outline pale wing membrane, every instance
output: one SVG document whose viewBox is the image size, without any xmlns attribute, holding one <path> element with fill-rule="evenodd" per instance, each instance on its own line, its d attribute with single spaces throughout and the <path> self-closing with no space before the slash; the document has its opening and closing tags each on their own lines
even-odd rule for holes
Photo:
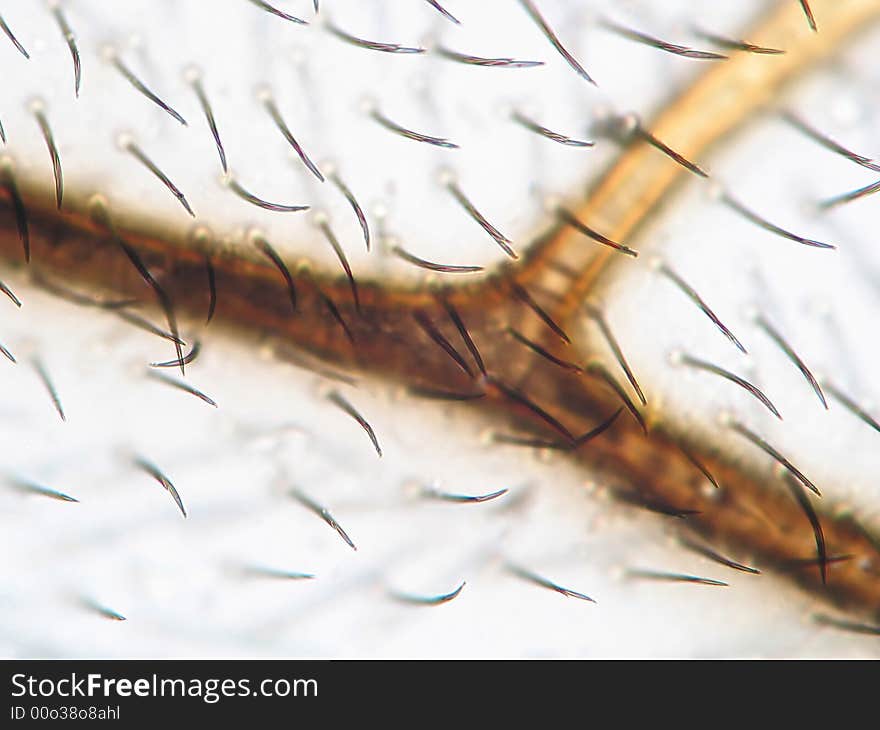
<svg viewBox="0 0 880 730">
<path fill-rule="evenodd" d="M 339 371 L 313 356 L 203 322 L 224 295 L 224 277 L 204 269 L 204 312 L 179 315 L 180 352 L 201 342 L 199 357 L 186 365 L 186 383 L 216 398 L 217 409 L 142 374 L 147 363 L 177 364 L 173 344 L 127 322 L 167 326 L 147 287 L 140 302 L 117 301 L 96 282 L 70 282 L 80 307 L 41 288 L 38 257 L 25 266 L 20 243 L 16 260 L 0 262 L 0 277 L 23 303 L 7 303 L 0 339 L 19 359 L 2 367 L 4 451 L 0 551 L 4 574 L 0 647 L 8 655 L 491 656 L 876 655 L 878 649 L 809 619 L 818 603 L 777 577 L 738 572 L 670 540 L 670 518 L 608 498 L 620 485 L 557 452 L 492 442 L 502 427 L 464 402 L 413 398 L 375 375 Z M 203 3 L 130 0 L 114 14 L 96 1 L 62 4 L 82 61 L 79 98 L 71 84 L 71 51 L 49 10 L 9 8 L 4 17 L 31 53 L 28 60 L 10 44 L 0 50 L 10 81 L 2 116 L 8 154 L 25 201 L 56 198 L 53 162 L 28 104 L 36 96 L 44 103 L 65 175 L 63 205 L 84 213 L 96 193 L 118 223 L 138 222 L 172 238 L 218 234 L 208 262 L 239 254 L 270 279 L 282 273 L 253 243 L 268 240 L 293 277 L 306 270 L 343 272 L 319 224 L 329 222 L 361 291 L 393 281 L 425 288 L 450 275 L 413 266 L 390 253 L 397 244 L 421 259 L 491 268 L 509 258 L 447 191 L 448 172 L 519 254 L 556 221 L 550 195 L 571 203 L 620 150 L 602 137 L 586 153 L 530 135 L 510 118 L 509 104 L 574 138 L 594 140 L 591 122 L 603 104 L 646 120 L 671 91 L 693 81 L 688 60 L 616 38 L 564 0 L 530 2 L 599 85 L 597 90 L 570 69 L 526 11 L 503 1 L 455 5 L 456 24 L 416 2 L 387 13 L 355 0 L 334 2 L 332 20 L 354 38 L 418 48 L 430 29 L 449 46 L 475 56 L 536 59 L 542 68 L 480 68 L 425 54 L 386 53 L 336 38 L 316 24 L 302 27 L 235 0 L 212 3 L 208 25 Z M 867 204 L 814 215 L 809 203 L 865 183 L 857 166 L 813 146 L 787 126 L 765 121 L 702 163 L 779 224 L 839 244 L 838 252 L 806 251 L 751 226 L 713 199 L 702 180 L 689 180 L 672 205 L 626 246 L 650 249 L 689 275 L 750 348 L 746 359 L 648 265 L 623 256 L 601 286 L 602 314 L 644 392 L 646 425 L 659 418 L 689 438 L 713 432 L 713 446 L 773 475 L 765 456 L 716 426 L 718 413 L 730 411 L 809 474 L 827 500 L 851 501 L 868 520 L 878 498 L 869 478 L 880 471 L 874 432 L 841 406 L 824 411 L 796 368 L 747 319 L 753 303 L 769 316 L 802 358 L 849 393 L 880 401 L 870 375 L 878 344 L 865 334 L 876 307 Z M 879 39 L 866 37 L 836 70 L 822 71 L 785 101 L 832 137 L 871 155 L 870 104 L 853 117 Z M 594 356 L 625 390 L 631 382 L 586 311 L 564 342 L 541 341 L 578 378 Z M 289 216 L 246 203 L 222 184 L 216 139 L 184 71 L 199 68 L 230 166 L 262 199 L 307 204 L 314 211 Z M 747 396 L 667 361 L 677 348 L 741 374 L 772 396 L 786 420 L 779 424 Z M 430 323 L 466 366 L 468 394 L 484 392 L 483 363 L 458 313 Z M 443 130 L 461 149 L 441 149 L 388 133 L 358 105 L 381 89 L 380 103 L 417 130 Z M 660 13 L 648 2 L 634 3 L 626 23 L 657 36 L 693 24 L 693 3 L 675 0 Z M 322 170 L 338 169 L 350 196 L 312 174 L 274 126 L 255 89 L 270 92 L 291 134 Z M 699 25 L 736 38 L 762 2 L 700 9 Z M 133 135 L 186 197 L 197 220 L 118 144 L 120 131 Z M 185 128 L 137 92 L 101 54 L 109 41 L 148 88 L 190 122 Z M 168 495 L 133 465 L 134 453 L 161 467 L 185 498 L 186 521 Z M 724 590 L 624 578 L 638 570 L 729 582 Z M 290 494 L 312 494 L 357 544 L 356 553 Z M 468 587 L 448 605 L 428 610 L 388 596 L 442 596 L 465 580 Z M 504 498 L 470 505 L 420 498 L 426 489 L 449 494 L 504 494 Z M 327 398 L 337 392 L 370 423 L 370 439 Z M 351 309 L 325 292 L 328 329 Z M 36 356 L 52 382 L 53 400 L 27 360 Z M 813 536 L 804 517 L 804 553 L 791 558 L 816 559 Z M 15 206 L 7 205 L 8 235 L 19 235 Z M 260 575 L 315 576 L 309 581 L 263 580 Z M 413 336 L 447 357 L 413 322 Z M 517 580 L 508 565 L 526 566 L 530 580 Z M 549 308 L 546 292 L 529 289 L 529 297 Z M 47 493 L 16 489 L 21 482 L 44 485 Z M 752 564 L 750 554 L 724 554 L 737 564 Z M 520 345 L 525 364 L 540 356 Z M 45 497 L 75 494 L 78 504 Z M 365 250 L 366 217 L 374 245 Z M 532 309 L 523 318 L 543 326 Z"/>
</svg>

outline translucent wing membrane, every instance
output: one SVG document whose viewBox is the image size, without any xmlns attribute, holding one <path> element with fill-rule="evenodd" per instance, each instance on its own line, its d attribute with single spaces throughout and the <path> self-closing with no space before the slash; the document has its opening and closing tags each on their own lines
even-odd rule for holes
<svg viewBox="0 0 880 730">
<path fill-rule="evenodd" d="M 878 256 L 872 242 L 874 198 L 867 193 L 829 207 L 821 203 L 875 183 L 877 105 L 872 99 L 880 1 L 802 3 L 576 2 L 324 2 L 194 2 L 74 0 L 4 8 L 0 229 L 2 438 L 0 648 L 5 655 L 86 656 L 875 656 L 880 567 L 878 500 L 880 392 L 875 381 Z"/>
</svg>

